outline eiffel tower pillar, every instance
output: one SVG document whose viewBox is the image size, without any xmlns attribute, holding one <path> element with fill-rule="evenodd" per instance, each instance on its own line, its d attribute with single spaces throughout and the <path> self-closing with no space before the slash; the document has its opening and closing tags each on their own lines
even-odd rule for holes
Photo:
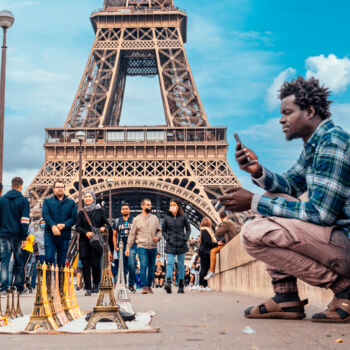
<svg viewBox="0 0 350 350">
<path fill-rule="evenodd" d="M 225 127 L 211 127 L 205 114 L 184 47 L 187 40 L 187 14 L 174 6 L 173 0 L 105 0 L 103 9 L 91 14 L 92 25 L 96 34 L 92 49 L 80 84 L 72 106 L 63 128 L 46 129 L 45 152 L 45 163 L 29 187 L 33 215 L 40 218 L 41 204 L 45 197 L 52 193 L 51 187 L 56 178 L 65 180 L 67 194 L 78 200 L 79 143 L 75 136 L 78 131 L 83 130 L 88 136 L 83 144 L 83 189 L 93 189 L 97 195 L 107 197 L 109 189 L 106 180 L 111 177 L 114 181 L 112 189 L 113 197 L 157 195 L 168 200 L 173 196 L 182 202 L 191 223 L 198 228 L 203 216 L 208 216 L 215 224 L 219 224 L 219 214 L 214 207 L 217 198 L 229 186 L 239 186 L 239 182 L 228 164 L 226 155 L 228 147 Z M 120 123 L 126 80 L 127 76 L 158 76 L 166 122 L 165 126 L 120 127 Z M 140 126 L 148 122 L 140 114 Z M 164 203 L 162 211 L 166 211 L 168 203 Z M 140 203 L 135 198 L 135 205 Z"/>
</svg>

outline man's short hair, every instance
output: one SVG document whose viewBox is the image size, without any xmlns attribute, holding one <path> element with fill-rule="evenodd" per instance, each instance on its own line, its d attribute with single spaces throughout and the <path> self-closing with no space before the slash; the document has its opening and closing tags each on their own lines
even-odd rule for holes
<svg viewBox="0 0 350 350">
<path fill-rule="evenodd" d="M 224 210 L 219 214 L 221 219 L 223 219 L 229 217 L 229 215 L 227 211 L 225 210 Z"/>
<path fill-rule="evenodd" d="M 65 187 L 65 182 L 62 180 L 55 180 L 53 184 L 53 187 L 56 187 L 56 184 L 59 183 L 64 185 Z"/>
<path fill-rule="evenodd" d="M 125 206 L 127 206 L 129 209 L 130 207 L 128 203 L 123 201 L 121 205 L 121 208 Z"/>
<path fill-rule="evenodd" d="M 149 198 L 145 198 L 141 201 L 141 205 L 144 205 L 146 201 L 148 201 L 152 203 L 152 202 Z"/>
<path fill-rule="evenodd" d="M 18 189 L 19 187 L 23 185 L 23 183 L 24 183 L 22 178 L 18 177 L 14 177 L 16 178 L 13 178 L 11 182 L 12 182 L 12 188 Z"/>
<path fill-rule="evenodd" d="M 279 97 L 281 100 L 287 97 L 294 95 L 295 99 L 294 103 L 299 105 L 302 110 L 305 110 L 312 105 L 315 109 L 315 113 L 320 116 L 322 120 L 329 118 L 331 115 L 330 109 L 330 105 L 333 101 L 328 100 L 330 93 L 329 89 L 323 86 L 320 86 L 319 80 L 312 77 L 306 81 L 303 77 L 299 76 L 296 80 L 292 80 L 291 82 L 284 82 L 279 92 Z"/>
</svg>

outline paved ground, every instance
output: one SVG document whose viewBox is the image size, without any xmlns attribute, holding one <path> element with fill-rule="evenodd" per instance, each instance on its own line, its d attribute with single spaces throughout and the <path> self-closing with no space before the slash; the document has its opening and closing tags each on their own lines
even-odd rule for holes
<svg viewBox="0 0 350 350">
<path fill-rule="evenodd" d="M 242 311 L 247 307 L 264 300 L 261 299 L 226 293 L 212 293 L 188 292 L 184 295 L 173 294 L 169 295 L 165 294 L 164 290 L 156 289 L 156 293 L 152 295 L 143 295 L 139 293 L 131 296 L 135 311 L 154 311 L 158 314 L 154 319 L 152 324 L 161 329 L 159 334 L 67 335 L 50 335 L 46 336 L 32 335 L 0 335 L 0 350 L 63 349 L 148 349 L 247 349 L 255 350 L 266 349 L 350 349 L 350 324 L 340 325 L 314 324 L 307 320 L 300 321 L 256 320 L 247 320 L 242 315 Z M 84 297 L 79 291 L 78 302 L 82 310 L 91 310 L 96 301 L 96 296 Z M 23 312 L 28 315 L 31 311 L 35 296 L 26 296 L 22 298 Z M 247 326 L 255 330 L 255 334 L 245 334 L 242 330 Z M 307 308 L 308 317 L 318 310 L 312 307 Z M 343 338 L 343 343 L 335 343 L 338 338 Z"/>
</svg>

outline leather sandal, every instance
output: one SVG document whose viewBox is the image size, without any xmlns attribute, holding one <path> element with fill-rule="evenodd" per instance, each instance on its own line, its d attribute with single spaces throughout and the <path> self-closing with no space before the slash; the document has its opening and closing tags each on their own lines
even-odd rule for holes
<svg viewBox="0 0 350 350">
<path fill-rule="evenodd" d="M 334 297 L 330 304 L 328 305 L 327 309 L 320 313 L 316 314 L 312 316 L 312 322 L 333 323 L 346 323 L 350 321 L 350 300 L 346 299 L 341 299 Z M 341 318 L 341 315 L 335 310 L 340 309 L 346 312 L 347 314 L 346 318 Z"/>
<path fill-rule="evenodd" d="M 308 304 L 308 299 L 301 301 L 293 301 L 287 302 L 277 303 L 271 298 L 259 306 L 252 307 L 247 309 L 245 313 L 245 318 L 264 319 L 283 319 L 298 320 L 302 319 L 306 317 L 304 310 L 304 306 Z M 304 312 L 293 312 L 282 310 L 290 308 L 301 308 Z M 260 306 L 264 306 L 267 312 L 262 314 L 260 311 Z"/>
</svg>

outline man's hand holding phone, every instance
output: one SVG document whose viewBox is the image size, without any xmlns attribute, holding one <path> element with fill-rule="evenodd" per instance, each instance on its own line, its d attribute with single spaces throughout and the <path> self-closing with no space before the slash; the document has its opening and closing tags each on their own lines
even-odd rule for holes
<svg viewBox="0 0 350 350">
<path fill-rule="evenodd" d="M 218 198 L 221 204 L 225 206 L 225 209 L 234 212 L 240 212 L 248 210 L 251 208 L 252 199 L 254 195 L 253 193 L 241 187 L 231 187 L 225 191 L 225 195 Z M 240 168 L 241 169 L 251 174 L 253 177 L 258 178 L 262 176 L 262 168 L 258 161 L 258 158 L 254 152 L 244 146 L 241 141 L 237 133 L 233 134 L 237 142 L 235 157 Z"/>
<path fill-rule="evenodd" d="M 236 149 L 235 157 L 238 164 L 240 168 L 241 169 L 251 174 L 253 177 L 258 178 L 262 176 L 262 170 L 261 166 L 258 161 L 258 158 L 255 153 L 251 150 L 247 148 L 242 144 L 238 134 L 234 134 L 234 136 L 237 142 Z"/>
</svg>

